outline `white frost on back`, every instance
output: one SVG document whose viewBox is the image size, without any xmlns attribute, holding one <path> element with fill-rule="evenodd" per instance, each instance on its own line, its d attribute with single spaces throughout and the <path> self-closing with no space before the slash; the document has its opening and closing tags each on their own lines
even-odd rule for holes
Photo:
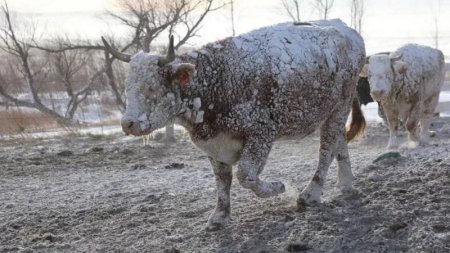
<svg viewBox="0 0 450 253">
<path fill-rule="evenodd" d="M 352 67 L 356 69 L 360 68 L 361 60 L 361 56 L 364 55 L 364 44 L 359 34 L 345 25 L 342 21 L 335 19 L 336 20 L 314 21 L 310 23 L 313 25 L 296 25 L 291 22 L 274 25 L 270 29 L 264 28 L 233 38 L 233 41 L 236 47 L 252 55 L 248 62 L 242 62 L 243 65 L 251 65 L 257 63 L 270 62 L 272 71 L 279 76 L 278 82 L 281 84 L 286 82 L 285 77 L 295 72 L 312 70 L 317 67 L 319 59 L 325 59 L 328 69 L 335 72 L 338 71 L 336 55 L 336 49 L 343 45 L 349 48 Z"/>
<path fill-rule="evenodd" d="M 391 93 L 391 84 L 393 89 L 402 89 L 402 93 L 397 93 L 406 98 L 418 92 L 424 95 L 434 94 L 439 91 L 443 81 L 445 71 L 442 53 L 438 50 L 425 46 L 414 44 L 406 44 L 389 55 L 374 55 L 369 58 L 369 81 L 371 86 L 371 90 L 382 89 Z M 399 59 L 391 63 L 391 58 L 399 57 Z M 403 75 L 400 70 L 404 65 Z"/>
<path fill-rule="evenodd" d="M 443 62 L 443 57 L 442 52 L 433 48 L 425 46 L 414 44 L 408 44 L 403 46 L 394 52 L 393 51 L 392 55 L 397 56 L 401 56 L 401 61 L 405 62 L 408 67 L 407 74 L 407 78 L 411 81 L 416 81 L 423 80 L 427 81 L 432 79 L 435 77 L 441 77 L 444 69 Z"/>
</svg>

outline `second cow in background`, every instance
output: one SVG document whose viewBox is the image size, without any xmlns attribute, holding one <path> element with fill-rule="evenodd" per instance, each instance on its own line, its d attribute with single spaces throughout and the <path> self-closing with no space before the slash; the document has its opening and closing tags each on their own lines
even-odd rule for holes
<svg viewBox="0 0 450 253">
<path fill-rule="evenodd" d="M 429 134 L 428 130 L 436 107 L 439 99 L 439 94 L 445 78 L 445 66 L 443 53 L 439 50 L 424 46 L 413 44 L 408 44 L 389 54 L 379 54 L 369 57 L 367 68 L 368 80 L 370 84 L 371 96 L 377 101 L 381 103 L 386 115 L 389 127 L 390 135 L 388 148 L 397 148 L 399 144 L 397 137 L 397 133 L 399 120 L 405 123 L 411 147 L 428 143 Z"/>
</svg>

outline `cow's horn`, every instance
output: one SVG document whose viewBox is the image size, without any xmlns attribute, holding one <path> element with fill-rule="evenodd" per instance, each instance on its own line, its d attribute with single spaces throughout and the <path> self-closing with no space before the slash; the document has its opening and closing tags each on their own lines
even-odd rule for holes
<svg viewBox="0 0 450 253">
<path fill-rule="evenodd" d="M 103 36 L 101 38 L 105 46 L 106 50 L 110 53 L 116 58 L 122 61 L 126 62 L 130 62 L 131 58 L 131 55 L 126 54 L 118 51 L 111 47 L 107 41 L 105 40 Z"/>
<path fill-rule="evenodd" d="M 167 54 L 167 58 L 168 62 L 173 61 L 175 59 L 174 42 L 174 36 L 172 35 L 170 35 L 169 40 L 169 45 Z"/>
<path fill-rule="evenodd" d="M 168 63 L 174 60 L 175 58 L 174 43 L 174 39 L 173 35 L 170 35 L 169 38 L 169 44 L 167 53 L 166 57 L 161 57 L 161 58 L 158 63 L 160 65 L 158 66 L 163 66 Z"/>
</svg>

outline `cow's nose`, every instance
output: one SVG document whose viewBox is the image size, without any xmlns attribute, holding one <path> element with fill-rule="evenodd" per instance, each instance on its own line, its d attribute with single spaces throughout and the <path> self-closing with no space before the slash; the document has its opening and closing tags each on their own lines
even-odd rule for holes
<svg viewBox="0 0 450 253">
<path fill-rule="evenodd" d="M 133 126 L 134 128 L 136 123 L 132 121 L 128 120 L 122 120 L 121 123 L 122 128 L 123 132 L 127 135 L 132 134 Z"/>
<path fill-rule="evenodd" d="M 382 90 L 376 90 L 371 92 L 373 98 L 378 99 L 379 99 L 384 95 L 384 91 Z"/>
</svg>

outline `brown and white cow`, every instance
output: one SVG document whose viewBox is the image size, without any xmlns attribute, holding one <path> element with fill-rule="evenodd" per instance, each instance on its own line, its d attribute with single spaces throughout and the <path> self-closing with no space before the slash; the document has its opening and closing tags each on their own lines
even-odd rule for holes
<svg viewBox="0 0 450 253">
<path fill-rule="evenodd" d="M 346 143 L 364 128 L 365 122 L 358 103 L 352 102 L 356 94 L 356 83 L 365 59 L 364 43 L 359 34 L 339 20 L 332 20 L 298 24 L 285 23 L 259 29 L 239 36 L 208 44 L 200 49 L 175 57 L 172 37 L 167 57 L 156 54 L 141 53 L 131 56 L 115 51 L 104 41 L 107 48 L 118 58 L 130 62 L 130 72 L 126 80 L 127 108 L 122 119 L 123 132 L 137 136 L 147 134 L 166 125 L 175 123 L 185 127 L 189 133 L 194 144 L 208 155 L 215 174 L 218 194 L 217 206 L 207 222 L 207 230 L 216 230 L 224 226 L 230 219 L 230 188 L 232 180 L 232 166 L 237 164 L 237 178 L 242 186 L 251 190 L 259 197 L 269 197 L 285 192 L 285 185 L 278 181 L 264 181 L 259 178 L 274 141 L 283 136 L 305 137 L 320 128 L 320 148 L 318 169 L 309 184 L 300 194 L 298 200 L 299 206 L 320 201 L 323 186 L 329 165 L 335 157 L 338 163 L 338 186 L 343 190 L 351 189 L 353 177 Z M 353 103 L 351 128 L 346 132 L 345 124 Z"/>
<path fill-rule="evenodd" d="M 373 98 L 381 103 L 387 117 L 390 133 L 388 148 L 396 148 L 399 146 L 397 135 L 399 120 L 404 123 L 407 130 L 411 147 L 427 143 L 429 138 L 429 127 L 436 107 L 439 99 L 439 94 L 445 78 L 445 66 L 443 53 L 439 50 L 428 47 L 415 44 L 406 44 L 390 54 L 380 54 L 369 56 L 367 67 L 367 71 L 371 94 Z"/>
</svg>

